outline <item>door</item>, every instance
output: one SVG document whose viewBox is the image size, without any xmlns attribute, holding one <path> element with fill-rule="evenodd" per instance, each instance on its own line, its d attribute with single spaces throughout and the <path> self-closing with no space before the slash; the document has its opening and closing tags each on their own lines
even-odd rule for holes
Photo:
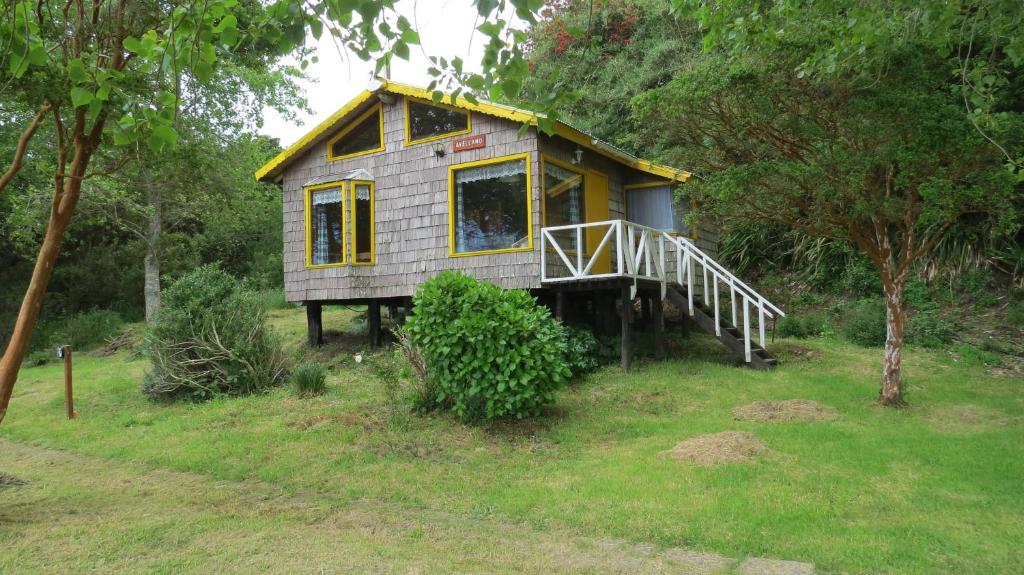
<svg viewBox="0 0 1024 575">
<path fill-rule="evenodd" d="M 585 176 L 585 199 L 584 204 L 585 222 L 596 222 L 609 220 L 609 181 L 607 175 L 590 169 Z M 608 227 L 594 227 L 586 229 L 586 254 L 594 254 L 608 231 Z M 611 256 L 616 244 L 610 241 L 599 256 L 592 269 L 592 274 L 603 274 L 611 272 Z"/>
</svg>

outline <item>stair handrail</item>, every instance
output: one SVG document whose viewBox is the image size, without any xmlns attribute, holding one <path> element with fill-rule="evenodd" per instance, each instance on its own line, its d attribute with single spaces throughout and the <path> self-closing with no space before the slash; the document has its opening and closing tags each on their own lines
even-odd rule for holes
<svg viewBox="0 0 1024 575">
<path fill-rule="evenodd" d="M 741 280 L 701 250 L 687 238 L 682 237 L 663 232 L 665 236 L 675 243 L 678 247 L 697 259 L 701 265 L 711 269 L 713 273 L 724 278 L 724 282 L 739 289 L 746 296 L 769 310 L 769 315 L 774 318 L 776 313 L 780 317 L 785 317 L 785 312 L 771 302 L 761 294 Z"/>
</svg>

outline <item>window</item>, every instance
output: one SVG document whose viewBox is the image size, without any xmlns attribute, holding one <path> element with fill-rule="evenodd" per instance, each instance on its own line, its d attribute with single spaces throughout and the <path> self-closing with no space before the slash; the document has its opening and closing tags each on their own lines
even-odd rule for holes
<svg viewBox="0 0 1024 575">
<path fill-rule="evenodd" d="M 352 244 L 353 256 L 352 261 L 354 265 L 373 265 L 375 256 L 374 227 L 373 183 L 368 182 L 351 182 L 352 192 Z"/>
<path fill-rule="evenodd" d="M 306 194 L 307 232 L 307 267 L 319 267 L 344 264 L 344 216 L 343 183 L 334 183 L 307 188 Z"/>
<path fill-rule="evenodd" d="M 328 160 L 334 160 L 363 155 L 384 150 L 383 133 L 383 118 L 381 105 L 377 104 L 358 117 L 328 143 Z"/>
<path fill-rule="evenodd" d="M 532 249 L 529 159 L 529 154 L 522 154 L 449 167 L 450 254 L 454 256 L 511 251 L 526 251 Z"/>
<path fill-rule="evenodd" d="M 470 114 L 466 111 L 442 105 L 435 105 L 429 102 L 411 98 L 406 98 L 406 145 L 434 140 L 449 136 L 467 133 L 470 131 Z"/>
<path fill-rule="evenodd" d="M 544 211 L 545 216 L 544 221 L 544 226 L 557 226 L 583 223 L 585 215 L 584 206 L 584 178 L 583 173 L 546 158 L 543 161 Z"/>
<path fill-rule="evenodd" d="M 684 222 L 689 209 L 687 202 L 677 203 L 673 200 L 675 185 L 668 183 L 659 184 L 626 186 L 628 220 L 633 222 L 664 231 L 690 234 L 690 227 Z"/>
</svg>

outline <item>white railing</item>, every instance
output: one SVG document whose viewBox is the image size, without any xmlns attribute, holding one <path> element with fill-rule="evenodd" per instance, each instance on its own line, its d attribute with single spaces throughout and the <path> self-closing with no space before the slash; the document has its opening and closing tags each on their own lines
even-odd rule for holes
<svg viewBox="0 0 1024 575">
<path fill-rule="evenodd" d="M 741 330 L 745 351 L 745 360 L 750 363 L 752 350 L 751 337 L 752 324 L 751 309 L 755 312 L 759 343 L 765 348 L 766 320 L 782 317 L 785 313 L 694 245 L 689 239 L 623 220 L 599 222 L 541 228 L 541 283 L 571 282 L 620 277 L 635 280 L 631 296 L 635 297 L 637 280 L 660 281 L 664 299 L 668 283 L 674 283 L 687 288 L 688 314 L 694 315 L 694 299 L 700 296 L 705 307 L 713 313 L 716 336 L 720 336 L 723 329 L 721 287 L 727 288 L 732 325 Z M 597 246 L 588 252 L 587 235 Z"/>
</svg>

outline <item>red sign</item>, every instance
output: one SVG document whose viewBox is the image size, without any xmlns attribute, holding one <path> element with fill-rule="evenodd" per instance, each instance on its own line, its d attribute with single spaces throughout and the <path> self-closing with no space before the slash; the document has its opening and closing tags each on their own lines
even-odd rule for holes
<svg viewBox="0 0 1024 575">
<path fill-rule="evenodd" d="M 486 136 L 482 134 L 455 139 L 453 142 L 453 151 L 458 152 L 472 150 L 486 147 Z"/>
</svg>

